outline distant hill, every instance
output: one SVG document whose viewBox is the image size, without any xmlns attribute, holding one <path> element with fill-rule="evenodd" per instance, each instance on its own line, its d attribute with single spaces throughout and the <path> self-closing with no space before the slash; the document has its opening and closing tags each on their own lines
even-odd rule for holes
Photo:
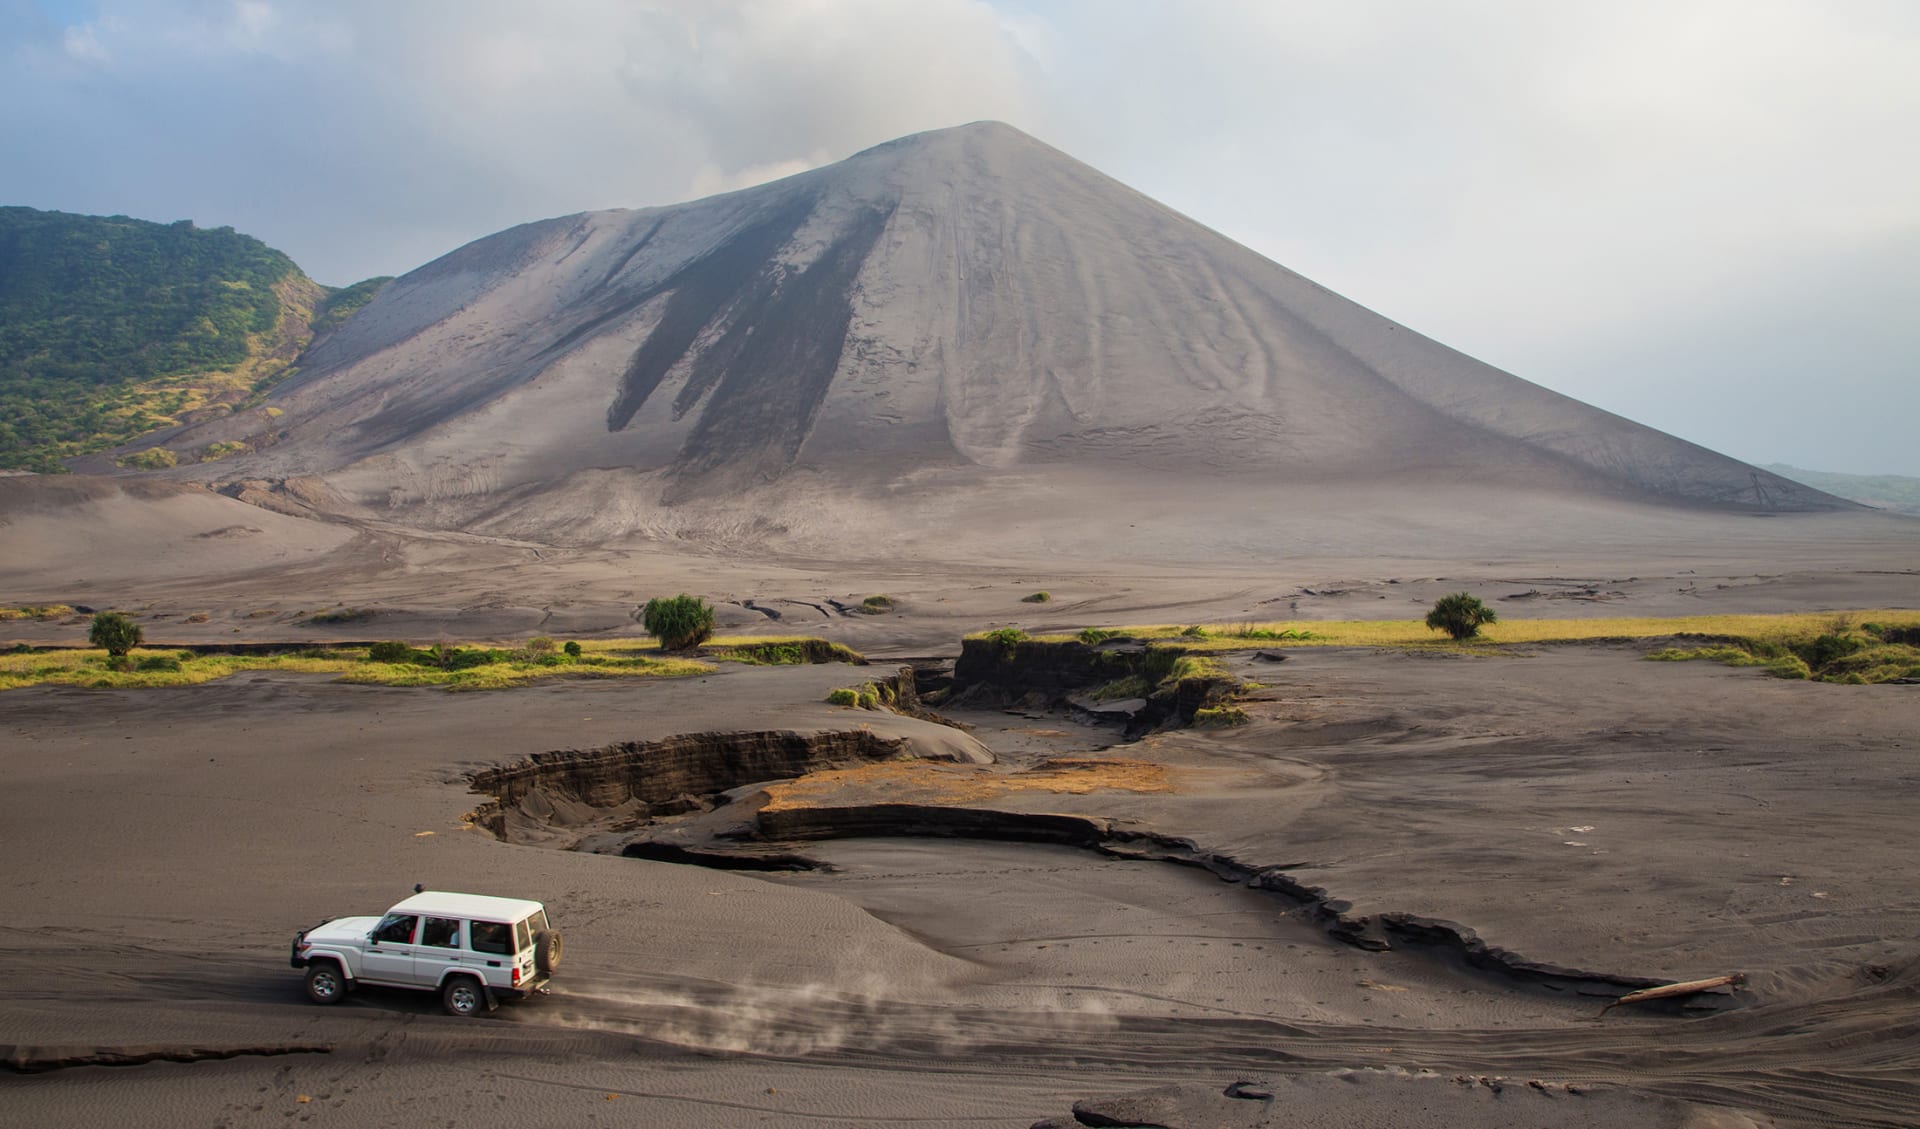
<svg viewBox="0 0 1920 1129">
<path fill-rule="evenodd" d="M 185 220 L 171 224 L 6 207 L 0 209 L 0 468 L 59 472 L 62 459 L 109 449 L 157 428 L 221 415 L 285 377 L 316 332 L 338 324 L 373 295 L 382 279 L 335 291 L 311 281 L 288 256 L 228 227 L 202 229 Z M 135 459 L 135 465 L 169 465 L 181 456 L 171 451 Z"/>
<path fill-rule="evenodd" d="M 1875 507 L 1902 513 L 1920 515 L 1920 478 L 1894 475 L 1854 475 L 1805 469 L 1778 463 L 1766 465 L 1763 469 L 1834 495 Z"/>
</svg>

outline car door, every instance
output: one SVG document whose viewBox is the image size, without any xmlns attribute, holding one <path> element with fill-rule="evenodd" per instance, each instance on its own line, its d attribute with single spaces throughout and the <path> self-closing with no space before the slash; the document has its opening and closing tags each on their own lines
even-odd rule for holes
<svg viewBox="0 0 1920 1129">
<path fill-rule="evenodd" d="M 423 920 L 414 954 L 414 977 L 422 987 L 434 987 L 442 983 L 447 970 L 469 968 L 473 961 L 463 947 L 463 920 L 454 918 L 426 916 Z"/>
<path fill-rule="evenodd" d="M 419 915 L 390 914 L 383 918 L 370 933 L 362 960 L 360 979 L 369 982 L 410 987 L 416 986 L 415 964 L 416 938 L 419 925 Z"/>
</svg>

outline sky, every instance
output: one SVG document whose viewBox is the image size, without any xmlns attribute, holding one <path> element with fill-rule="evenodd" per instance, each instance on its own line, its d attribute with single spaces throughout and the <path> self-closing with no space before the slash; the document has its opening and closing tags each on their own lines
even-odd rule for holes
<svg viewBox="0 0 1920 1129">
<path fill-rule="evenodd" d="M 1856 473 L 1920 474 L 1920 4 L 1909 0 L 1612 0 L 1600 5 L 1508 0 L 1168 0 L 0 0 L 0 203 L 236 228 L 283 250 L 325 284 L 408 271 L 470 240 L 517 223 L 590 209 L 668 204 L 805 170 L 900 135 L 982 119 L 1004 120 L 1395 321 L 1539 384 L 1746 460 Z"/>
</svg>

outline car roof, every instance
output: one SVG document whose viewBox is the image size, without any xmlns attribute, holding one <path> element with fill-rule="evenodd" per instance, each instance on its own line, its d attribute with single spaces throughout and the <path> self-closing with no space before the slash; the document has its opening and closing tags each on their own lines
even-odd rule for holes
<svg viewBox="0 0 1920 1129">
<path fill-rule="evenodd" d="M 542 910 L 542 904 L 537 901 L 474 894 L 434 891 L 424 891 L 395 904 L 390 912 L 429 914 L 456 917 L 476 917 L 515 921 Z"/>
</svg>

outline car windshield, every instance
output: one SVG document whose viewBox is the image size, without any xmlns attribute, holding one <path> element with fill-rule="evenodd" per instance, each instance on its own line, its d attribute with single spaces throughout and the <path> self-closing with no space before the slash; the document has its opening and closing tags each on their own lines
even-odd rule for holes
<svg viewBox="0 0 1920 1129">
<path fill-rule="evenodd" d="M 400 943 L 411 943 L 418 918 L 414 915 L 388 914 L 378 924 L 372 934 L 372 939 L 379 942 Z"/>
</svg>

